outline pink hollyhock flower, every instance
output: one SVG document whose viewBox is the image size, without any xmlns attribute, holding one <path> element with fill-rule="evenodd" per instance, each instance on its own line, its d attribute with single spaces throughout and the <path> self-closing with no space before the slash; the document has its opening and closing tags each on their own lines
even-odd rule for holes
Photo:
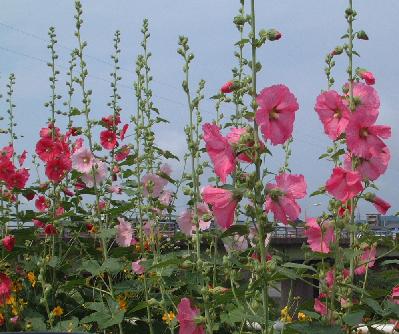
<svg viewBox="0 0 399 334">
<path fill-rule="evenodd" d="M 2 158 L 11 159 L 14 153 L 14 150 L 13 145 L 9 145 L 0 149 L 0 159 Z"/>
<path fill-rule="evenodd" d="M 82 173 L 90 173 L 92 170 L 93 164 L 95 160 L 95 159 L 92 153 L 89 149 L 82 147 L 81 148 L 75 151 L 72 156 L 72 168 Z"/>
<path fill-rule="evenodd" d="M 15 171 L 14 173 L 10 174 L 10 177 L 6 180 L 7 186 L 10 189 L 16 188 L 17 189 L 23 189 L 25 186 L 29 178 L 29 172 L 26 168 L 22 168 L 20 169 Z"/>
<path fill-rule="evenodd" d="M 365 199 L 373 204 L 379 213 L 385 215 L 388 210 L 390 209 L 391 205 L 387 202 L 381 198 L 372 193 L 369 193 L 365 195 Z"/>
<path fill-rule="evenodd" d="M 105 127 L 110 128 L 115 127 L 121 123 L 120 116 L 118 115 L 110 115 L 106 117 L 103 117 L 102 120 L 103 124 L 104 122 Z"/>
<path fill-rule="evenodd" d="M 326 316 L 327 314 L 327 307 L 325 303 L 321 302 L 320 298 L 325 298 L 325 296 L 324 294 L 320 294 L 319 297 L 314 299 L 314 310 L 318 313 L 323 316 Z"/>
<path fill-rule="evenodd" d="M 58 207 L 55 211 L 55 217 L 59 217 L 63 215 L 65 213 L 65 209 L 62 207 Z"/>
<path fill-rule="evenodd" d="M 117 143 L 116 133 L 110 130 L 105 130 L 100 133 L 100 142 L 103 148 L 104 148 L 108 150 L 112 150 L 116 147 Z"/>
<path fill-rule="evenodd" d="M 129 126 L 128 124 L 125 124 L 120 132 L 120 138 L 122 142 L 124 139 Z"/>
<path fill-rule="evenodd" d="M 107 173 L 107 166 L 103 161 L 95 159 L 93 163 L 94 167 L 94 175 L 93 177 L 92 170 L 90 173 L 86 173 L 81 176 L 82 181 L 86 184 L 86 186 L 90 188 L 94 187 L 94 182 L 98 185 L 99 184 L 106 179 Z M 94 176 L 95 176 L 95 180 L 94 181 Z"/>
<path fill-rule="evenodd" d="M 44 233 L 49 236 L 56 235 L 57 233 L 57 231 L 53 224 L 47 224 L 44 228 Z"/>
<path fill-rule="evenodd" d="M 2 180 L 6 182 L 12 182 L 12 180 L 9 180 L 11 175 L 13 175 L 15 172 L 15 167 L 11 161 L 7 158 L 0 158 L 0 180 Z"/>
<path fill-rule="evenodd" d="M 167 185 L 168 181 L 165 179 L 156 174 L 149 173 L 149 174 L 144 175 L 141 181 L 142 184 L 144 189 L 143 188 L 143 193 L 146 197 L 150 196 L 156 198 L 158 198 L 161 194 L 165 186 Z"/>
<path fill-rule="evenodd" d="M 71 190 L 66 187 L 65 186 L 62 190 L 65 195 L 70 197 L 75 195 L 75 193 Z"/>
<path fill-rule="evenodd" d="M 239 128 L 233 127 L 230 131 L 226 137 L 227 140 L 232 147 L 240 142 L 241 138 L 247 134 L 247 129 L 245 128 Z M 251 158 L 251 153 L 249 152 L 245 152 L 241 153 L 236 151 L 236 155 L 238 152 L 238 159 L 245 162 L 251 163 L 255 160 L 253 156 Z M 254 146 L 254 142 L 253 138 L 248 138 L 245 143 L 246 147 L 250 149 Z M 264 150 L 265 146 L 261 140 L 259 143 L 261 149 Z"/>
<path fill-rule="evenodd" d="M 45 226 L 45 225 L 42 221 L 35 219 L 32 220 L 32 221 L 35 227 L 40 228 L 44 228 Z"/>
<path fill-rule="evenodd" d="M 6 298 L 10 296 L 12 285 L 12 280 L 4 273 L 0 272 L 0 304 L 3 304 Z"/>
<path fill-rule="evenodd" d="M 288 224 L 288 219 L 292 221 L 296 220 L 299 216 L 301 210 L 295 199 L 302 199 L 306 194 L 306 188 L 307 186 L 303 175 L 298 175 L 282 173 L 275 177 L 276 183 L 268 183 L 266 186 L 267 193 L 265 207 L 266 212 L 272 211 L 274 215 L 274 219 L 280 221 L 285 224 Z"/>
<path fill-rule="evenodd" d="M 41 128 L 40 132 L 39 134 L 41 138 L 52 138 L 54 133 L 54 137 L 56 138 L 60 137 L 60 130 L 58 127 L 54 127 L 54 125 L 53 124 L 49 124 L 47 128 Z"/>
<path fill-rule="evenodd" d="M 191 236 L 194 231 L 196 231 L 196 227 L 194 224 L 194 215 L 193 210 L 189 209 L 184 211 L 177 219 L 177 222 L 180 229 L 186 236 Z M 197 203 L 197 212 L 199 220 L 199 228 L 201 231 L 209 229 L 210 225 L 210 221 L 205 221 L 201 219 L 204 215 L 212 214 L 208 206 L 206 203 Z"/>
<path fill-rule="evenodd" d="M 130 223 L 128 222 L 123 218 L 118 218 L 119 223 L 120 224 L 116 226 L 117 234 L 115 241 L 121 247 L 129 247 L 133 238 L 133 229 Z"/>
<path fill-rule="evenodd" d="M 170 203 L 172 199 L 172 192 L 167 190 L 164 190 L 161 194 L 159 198 L 160 203 L 163 205 L 168 206 Z"/>
<path fill-rule="evenodd" d="M 212 206 L 212 211 L 215 217 L 216 222 L 220 228 L 225 229 L 229 228 L 233 223 L 235 214 L 235 210 L 238 202 L 234 195 L 231 191 L 225 189 L 212 187 L 213 186 L 206 186 L 202 191 L 202 197 L 205 203 Z"/>
<path fill-rule="evenodd" d="M 18 161 L 18 162 L 21 167 L 24 163 L 26 159 L 27 155 L 27 151 L 25 149 L 22 154 L 19 156 Z"/>
<path fill-rule="evenodd" d="M 291 137 L 293 129 L 293 125 L 295 118 L 295 112 L 300 108 L 295 97 L 285 85 L 275 85 L 270 87 L 263 89 L 257 97 L 256 101 L 259 107 L 256 113 L 256 121 L 260 128 L 265 140 L 269 139 L 273 145 L 282 144 L 286 142 Z"/>
<path fill-rule="evenodd" d="M 357 72 L 362 80 L 363 79 L 366 83 L 368 85 L 374 85 L 375 83 L 375 78 L 372 72 L 370 72 L 366 70 L 361 70 Z"/>
<path fill-rule="evenodd" d="M 144 273 L 145 271 L 145 267 L 140 264 L 142 260 L 140 258 L 139 260 L 132 262 L 132 271 L 138 275 L 140 275 Z"/>
<path fill-rule="evenodd" d="M 229 143 L 227 139 L 222 136 L 220 132 L 220 128 L 214 124 L 206 123 L 202 126 L 204 133 L 203 138 L 206 144 L 206 149 L 209 156 L 212 161 L 214 166 L 215 174 L 220 177 L 221 181 L 225 183 L 228 175 L 232 173 L 235 169 L 235 160 L 233 152 Z"/>
<path fill-rule="evenodd" d="M 377 118 L 377 114 L 371 114 L 356 112 L 352 116 L 347 127 L 346 132 L 347 146 L 352 153 L 363 158 L 367 158 L 375 152 L 382 151 L 386 146 L 381 138 L 386 139 L 390 138 L 391 134 L 391 128 L 388 126 L 378 125 L 374 125 Z"/>
<path fill-rule="evenodd" d="M 360 258 L 360 261 L 354 272 L 355 272 L 356 275 L 363 275 L 367 272 L 366 271 L 367 268 L 371 268 L 375 265 L 376 255 L 377 252 L 376 247 L 370 247 L 366 249 L 365 249 L 363 253 Z"/>
<path fill-rule="evenodd" d="M 231 238 L 228 238 L 228 239 L 224 241 L 224 246 L 227 252 L 231 251 L 235 251 L 242 252 L 248 249 L 248 242 L 245 236 L 235 235 Z"/>
<path fill-rule="evenodd" d="M 333 140 L 336 140 L 345 130 L 348 124 L 350 116 L 350 112 L 348 108 L 345 104 L 342 96 L 340 96 L 336 91 L 332 90 L 324 92 L 318 96 L 316 101 L 315 110 L 318 114 L 320 119 L 323 124 L 325 133 Z"/>
<path fill-rule="evenodd" d="M 234 87 L 234 83 L 231 81 L 226 82 L 223 86 L 222 86 L 220 90 L 221 90 L 221 92 L 225 94 L 230 93 L 233 91 Z"/>
<path fill-rule="evenodd" d="M 16 325 L 18 323 L 19 317 L 20 316 L 15 316 L 11 318 L 10 317 L 10 322 L 14 325 Z"/>
<path fill-rule="evenodd" d="M 115 160 L 119 162 L 125 160 L 128 156 L 130 152 L 130 147 L 127 145 L 123 145 L 121 149 L 116 152 L 115 156 Z"/>
<path fill-rule="evenodd" d="M 118 186 L 110 186 L 109 188 L 108 186 L 108 191 L 115 194 L 121 194 L 122 192 L 122 188 Z"/>
<path fill-rule="evenodd" d="M 169 176 L 171 175 L 172 171 L 172 169 L 169 164 L 163 164 L 160 168 L 160 172 L 165 174 Z"/>
<path fill-rule="evenodd" d="M 200 311 L 197 307 L 192 307 L 189 298 L 182 298 L 178 306 L 178 310 L 177 319 L 180 325 L 179 334 L 205 334 L 205 330 L 203 326 L 196 323 L 196 318 L 200 315 Z"/>
<path fill-rule="evenodd" d="M 45 173 L 49 180 L 57 183 L 61 181 L 72 168 L 72 164 L 71 159 L 67 156 L 61 156 L 61 157 L 49 160 L 46 165 Z"/>
<path fill-rule="evenodd" d="M 334 241 L 335 239 L 333 226 L 327 222 L 320 226 L 316 218 L 308 218 L 306 224 L 307 228 L 304 233 L 307 238 L 307 242 L 313 252 L 328 253 L 330 252 L 330 243 Z"/>
<path fill-rule="evenodd" d="M 2 243 L 5 249 L 9 252 L 11 252 L 12 251 L 14 247 L 16 242 L 16 238 L 12 235 L 7 235 L 2 239 Z"/>
<path fill-rule="evenodd" d="M 74 153 L 78 150 L 83 147 L 83 142 L 84 144 L 83 138 L 78 138 L 72 146 L 72 153 Z"/>
<path fill-rule="evenodd" d="M 332 288 L 335 283 L 335 278 L 334 271 L 335 270 L 331 269 L 326 273 L 326 277 L 325 280 L 328 288 Z"/>
<path fill-rule="evenodd" d="M 391 297 L 394 303 L 399 304 L 399 285 L 395 286 L 392 290 L 392 292 Z"/>
<path fill-rule="evenodd" d="M 377 151 L 370 154 L 365 158 L 358 158 L 356 162 L 356 170 L 358 170 L 361 175 L 363 179 L 367 179 L 373 181 L 383 174 L 384 174 L 387 169 L 391 156 L 388 147 L 384 147 L 381 151 Z M 344 161 L 344 167 L 348 170 L 352 168 L 352 160 L 350 154 L 346 154 Z"/>
<path fill-rule="evenodd" d="M 363 186 L 361 182 L 362 179 L 360 173 L 357 171 L 352 171 L 339 167 L 335 167 L 331 176 L 326 184 L 326 188 L 329 193 L 337 199 L 343 202 L 345 202 L 358 194 L 363 190 Z"/>
<path fill-rule="evenodd" d="M 355 109 L 356 113 L 358 112 L 362 114 L 373 114 L 378 115 L 378 110 L 380 106 L 380 100 L 376 90 L 372 87 L 362 83 L 355 83 L 353 86 L 353 94 L 355 101 L 356 108 Z"/>
<path fill-rule="evenodd" d="M 41 212 L 45 212 L 49 207 L 49 206 L 48 202 L 45 196 L 41 195 L 36 199 L 35 204 L 36 209 L 40 211 Z"/>
<path fill-rule="evenodd" d="M 51 138 L 45 137 L 39 140 L 36 145 L 36 149 L 35 151 L 39 157 L 42 161 L 47 162 L 55 158 L 58 158 L 62 156 L 67 151 L 67 147 L 61 142 L 57 140 L 54 140 L 54 142 Z"/>
</svg>

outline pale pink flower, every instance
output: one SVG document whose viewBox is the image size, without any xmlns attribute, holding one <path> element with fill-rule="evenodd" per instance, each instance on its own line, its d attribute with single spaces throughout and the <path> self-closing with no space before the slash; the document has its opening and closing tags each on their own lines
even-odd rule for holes
<svg viewBox="0 0 399 334">
<path fill-rule="evenodd" d="M 121 194 L 122 192 L 122 188 L 119 186 L 113 185 L 109 187 L 108 186 L 108 191 L 115 194 Z"/>
<path fill-rule="evenodd" d="M 359 260 L 358 265 L 355 270 L 355 274 L 359 275 L 363 275 L 366 273 L 366 269 L 368 268 L 372 268 L 375 264 L 376 256 L 377 252 L 376 247 L 372 246 L 374 247 L 369 247 L 364 250 Z"/>
<path fill-rule="evenodd" d="M 123 218 L 118 218 L 119 223 L 116 227 L 117 232 L 115 242 L 121 247 L 129 247 L 133 238 L 133 229 L 130 223 L 128 222 Z"/>
<path fill-rule="evenodd" d="M 140 264 L 142 260 L 140 258 L 139 260 L 132 262 L 132 271 L 138 275 L 140 275 L 144 273 L 145 271 L 145 267 Z"/>
<path fill-rule="evenodd" d="M 335 167 L 331 176 L 326 184 L 326 190 L 333 196 L 337 199 L 343 202 L 353 198 L 363 190 L 363 186 L 361 182 L 362 179 L 360 173 L 357 171 L 352 171 L 339 167 Z"/>
<path fill-rule="evenodd" d="M 94 181 L 97 185 L 99 184 L 106 179 L 107 173 L 107 166 L 103 161 L 95 159 L 93 163 L 95 172 L 95 181 L 92 173 L 92 171 L 86 173 L 81 176 L 82 181 L 86 184 L 86 187 L 90 188 L 94 187 Z"/>
<path fill-rule="evenodd" d="M 163 205 L 168 206 L 171 202 L 173 193 L 171 191 L 165 190 L 161 193 L 161 194 L 159 198 L 160 203 Z"/>
<path fill-rule="evenodd" d="M 171 175 L 172 171 L 172 169 L 169 164 L 163 164 L 160 168 L 160 172 L 161 172 L 169 176 Z"/>
<path fill-rule="evenodd" d="M 203 125 L 203 129 L 204 133 L 203 138 L 206 144 L 206 148 L 207 152 L 211 159 L 214 166 L 215 174 L 225 183 L 228 175 L 232 173 L 235 169 L 235 160 L 233 152 L 231 147 L 226 138 L 221 135 L 220 130 L 218 126 L 214 124 L 207 123 Z"/>
<path fill-rule="evenodd" d="M 336 140 L 345 130 L 348 124 L 350 116 L 350 112 L 348 108 L 345 104 L 342 96 L 340 96 L 336 91 L 332 90 L 324 92 L 318 96 L 316 102 L 315 109 L 318 114 L 320 119 L 323 124 L 325 133 L 333 140 Z"/>
<path fill-rule="evenodd" d="M 257 97 L 256 101 L 259 107 L 256 113 L 256 121 L 260 128 L 265 140 L 269 139 L 273 145 L 282 144 L 286 142 L 291 137 L 293 129 L 293 125 L 295 118 L 295 112 L 298 110 L 299 106 L 295 97 L 285 85 L 275 85 L 264 89 L 263 89 Z"/>
<path fill-rule="evenodd" d="M 165 179 L 156 174 L 150 173 L 145 175 L 144 175 L 141 181 L 142 184 L 144 189 L 143 188 L 143 193 L 146 197 L 150 196 L 154 198 L 158 198 L 161 194 L 165 186 L 167 185 L 168 181 Z"/>
<path fill-rule="evenodd" d="M 295 221 L 299 216 L 301 209 L 299 205 L 297 204 L 296 199 L 302 199 L 306 194 L 306 188 L 307 186 L 303 175 L 298 175 L 282 173 L 275 177 L 276 183 L 268 183 L 266 186 L 267 193 L 265 207 L 266 212 L 273 212 L 274 216 L 274 219 L 288 225 L 288 220 Z"/>
<path fill-rule="evenodd" d="M 72 156 L 72 168 L 82 173 L 90 173 L 92 170 L 93 164 L 95 160 L 94 156 L 93 155 L 89 149 L 82 147 L 81 148 L 75 151 Z"/>
<path fill-rule="evenodd" d="M 188 236 L 191 236 L 194 231 L 196 231 L 196 227 L 194 224 L 194 214 L 191 208 L 183 211 L 177 219 L 178 226 L 183 233 Z M 211 213 L 207 204 L 203 203 L 199 203 L 197 206 L 197 212 L 199 220 L 199 227 L 201 231 L 209 229 L 210 225 L 210 221 L 205 221 L 201 219 L 203 216 Z"/>
<path fill-rule="evenodd" d="M 234 194 L 230 191 L 225 189 L 212 187 L 213 186 L 206 186 L 202 191 L 202 197 L 205 203 L 212 206 L 212 211 L 215 217 L 215 221 L 222 229 L 226 229 L 230 227 L 233 223 L 235 214 L 235 210 L 238 203 L 237 199 L 235 199 Z"/>
<path fill-rule="evenodd" d="M 242 252 L 248 249 L 248 242 L 246 237 L 245 236 L 235 235 L 231 238 L 227 238 L 223 243 L 224 243 L 224 246 L 227 252 L 231 251 L 235 251 Z"/>
<path fill-rule="evenodd" d="M 352 116 L 346 129 L 346 137 L 348 149 L 354 154 L 363 158 L 368 158 L 372 154 L 383 150 L 386 146 L 382 139 L 388 139 L 391 135 L 391 127 L 380 125 L 374 125 L 377 118 L 377 114 L 362 112 L 355 112 Z"/>
<path fill-rule="evenodd" d="M 182 298 L 178 306 L 178 310 L 177 319 L 180 326 L 179 330 L 179 334 L 205 334 L 205 330 L 203 326 L 196 323 L 196 318 L 200 315 L 200 311 L 197 307 L 192 307 L 189 298 Z"/>
<path fill-rule="evenodd" d="M 328 253 L 330 252 L 330 243 L 334 241 L 335 239 L 333 226 L 328 222 L 319 225 L 316 218 L 308 218 L 306 224 L 306 229 L 304 233 L 307 238 L 307 242 L 313 252 Z"/>
</svg>

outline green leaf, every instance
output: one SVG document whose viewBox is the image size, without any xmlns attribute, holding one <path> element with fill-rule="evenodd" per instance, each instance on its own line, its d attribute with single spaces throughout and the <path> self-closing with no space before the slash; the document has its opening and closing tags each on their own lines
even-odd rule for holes
<svg viewBox="0 0 399 334">
<path fill-rule="evenodd" d="M 221 238 L 224 238 L 233 235 L 237 234 L 240 235 L 247 235 L 249 231 L 248 230 L 248 226 L 244 225 L 238 225 L 238 224 L 232 226 L 222 233 Z"/>
<path fill-rule="evenodd" d="M 86 271 L 90 273 L 91 273 L 92 276 L 96 276 L 100 274 L 101 272 L 101 268 L 99 264 L 96 260 L 87 260 L 85 261 L 84 261 L 79 269 L 81 270 L 79 271 Z"/>
<path fill-rule="evenodd" d="M 367 298 L 367 296 L 365 299 L 364 297 L 362 301 L 368 306 L 373 309 L 374 312 L 380 315 L 382 315 L 384 313 L 381 307 L 377 301 L 371 298 Z"/>
<path fill-rule="evenodd" d="M 392 260 L 386 260 L 381 263 L 382 267 L 383 266 L 391 264 L 399 264 L 399 259 L 396 259 Z"/>
<path fill-rule="evenodd" d="M 324 186 L 322 187 L 321 187 L 317 190 L 310 194 L 310 198 L 311 197 L 319 195 L 323 194 L 327 191 L 326 190 Z"/>
<path fill-rule="evenodd" d="M 113 274 L 119 273 L 122 270 L 124 266 L 120 259 L 114 258 L 107 258 L 109 259 L 105 260 L 101 267 L 101 272 L 105 272 Z"/>
<path fill-rule="evenodd" d="M 306 265 L 301 263 L 295 263 L 289 262 L 284 264 L 281 266 L 288 268 L 300 269 L 314 271 L 312 272 L 316 272 L 316 270 L 311 266 Z"/>
<path fill-rule="evenodd" d="M 63 332 L 69 332 L 67 333 L 76 332 L 79 328 L 79 319 L 75 317 L 72 317 L 71 319 L 63 321 L 58 322 L 54 328 L 52 328 L 56 331 Z"/>
<path fill-rule="evenodd" d="M 351 326 L 355 326 L 361 323 L 366 312 L 364 310 L 360 310 L 358 311 L 346 314 L 343 316 L 343 320 L 347 325 Z"/>
</svg>

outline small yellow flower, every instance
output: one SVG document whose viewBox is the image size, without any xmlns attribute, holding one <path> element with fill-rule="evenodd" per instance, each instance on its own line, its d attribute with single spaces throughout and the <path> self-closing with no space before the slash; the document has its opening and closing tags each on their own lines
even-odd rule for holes
<svg viewBox="0 0 399 334">
<path fill-rule="evenodd" d="M 52 313 L 54 316 L 58 316 L 59 317 L 64 314 L 64 311 L 62 307 L 58 306 L 56 306 L 52 311 Z"/>
<path fill-rule="evenodd" d="M 9 295 L 6 299 L 6 304 L 9 305 L 14 305 L 16 301 L 14 296 L 13 295 Z"/>
<path fill-rule="evenodd" d="M 309 316 L 308 317 L 305 313 L 301 312 L 298 312 L 298 320 L 302 322 L 311 320 Z"/>
<path fill-rule="evenodd" d="M 21 282 L 17 281 L 15 282 L 13 282 L 12 289 L 13 292 L 17 292 L 22 291 L 23 287 Z"/>
<path fill-rule="evenodd" d="M 288 306 L 285 306 L 281 311 L 281 321 L 285 323 L 290 323 L 292 322 L 292 318 L 289 314 Z"/>
<path fill-rule="evenodd" d="M 27 277 L 28 281 L 31 283 L 32 287 L 35 287 L 36 283 L 37 279 L 36 281 L 36 277 L 34 273 L 32 272 L 28 272 Z"/>
<path fill-rule="evenodd" d="M 164 313 L 162 317 L 162 320 L 167 324 L 168 324 L 175 319 L 175 316 L 174 312 L 170 311 L 169 313 Z"/>
<path fill-rule="evenodd" d="M 1 312 L 0 315 L 0 326 L 2 326 L 5 322 L 5 318 L 3 314 Z"/>
</svg>

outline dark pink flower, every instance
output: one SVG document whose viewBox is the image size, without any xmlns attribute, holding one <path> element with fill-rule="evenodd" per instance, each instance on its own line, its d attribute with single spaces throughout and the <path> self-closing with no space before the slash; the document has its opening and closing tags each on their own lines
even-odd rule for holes
<svg viewBox="0 0 399 334">
<path fill-rule="evenodd" d="M 11 176 L 6 180 L 7 186 L 10 189 L 16 188 L 17 189 L 23 189 L 25 186 L 29 178 L 29 172 L 26 168 L 22 168 L 18 170 L 9 175 Z"/>
<path fill-rule="evenodd" d="M 354 272 L 355 272 L 356 275 L 364 275 L 366 272 L 367 268 L 372 268 L 375 264 L 376 256 L 377 252 L 376 247 L 372 246 L 374 247 L 369 247 L 364 250 L 363 253 L 358 261 L 358 264 Z"/>
<path fill-rule="evenodd" d="M 357 70 L 359 77 L 365 81 L 367 85 L 374 85 L 375 83 L 375 78 L 372 72 L 362 69 L 358 71 Z"/>
<path fill-rule="evenodd" d="M 365 199 L 373 204 L 379 213 L 385 215 L 388 210 L 390 209 L 391 205 L 387 202 L 381 198 L 372 193 L 369 193 L 365 195 Z"/>
<path fill-rule="evenodd" d="M 347 146 L 352 153 L 363 158 L 367 158 L 375 152 L 382 151 L 386 146 L 381 138 L 388 139 L 391 135 L 391 128 L 388 126 L 378 125 L 374 125 L 377 118 L 377 114 L 373 114 L 362 112 L 355 112 L 352 116 L 347 127 L 346 132 Z"/>
<path fill-rule="evenodd" d="M 246 128 L 240 128 L 232 127 L 226 138 L 231 146 L 232 146 L 239 160 L 250 163 L 254 161 L 253 151 L 252 153 L 250 149 L 254 146 L 254 141 L 252 136 L 248 138 L 248 132 Z M 259 145 L 262 151 L 263 151 L 265 147 L 264 143 L 260 140 Z M 234 147 L 242 143 L 243 149 L 241 147 Z M 244 150 L 244 152 L 239 152 L 242 151 Z"/>
<path fill-rule="evenodd" d="M 130 152 L 130 147 L 127 145 L 123 145 L 121 149 L 116 152 L 115 156 L 115 160 L 119 162 L 120 161 L 122 161 L 126 159 Z"/>
<path fill-rule="evenodd" d="M 226 82 L 223 86 L 222 86 L 220 90 L 221 90 L 221 92 L 225 94 L 230 93 L 233 91 L 234 87 L 234 83 L 231 81 Z"/>
<path fill-rule="evenodd" d="M 394 303 L 399 304 L 399 285 L 398 285 L 394 287 L 393 286 L 391 297 Z"/>
<path fill-rule="evenodd" d="M 306 194 L 306 188 L 307 186 L 303 175 L 298 175 L 282 173 L 275 177 L 276 183 L 268 183 L 266 186 L 267 193 L 265 207 L 266 212 L 273 212 L 275 220 L 279 221 L 285 224 L 288 224 L 288 220 L 294 221 L 298 218 L 301 211 L 300 206 L 297 204 L 296 199 L 302 199 Z"/>
<path fill-rule="evenodd" d="M 44 233 L 49 236 L 56 235 L 57 233 L 57 231 L 53 224 L 47 224 L 44 228 Z"/>
<path fill-rule="evenodd" d="M 363 186 L 361 182 L 362 179 L 360 173 L 357 171 L 352 171 L 339 167 L 335 167 L 332 174 L 330 178 L 326 184 L 326 190 L 333 196 L 340 201 L 345 202 L 358 194 L 363 190 Z"/>
<path fill-rule="evenodd" d="M 13 145 L 9 145 L 0 149 L 0 159 L 2 158 L 11 159 L 14 153 L 14 150 Z"/>
<path fill-rule="evenodd" d="M 314 299 L 314 310 L 318 313 L 323 316 L 326 316 L 327 314 L 327 307 L 325 303 L 321 302 L 320 298 L 324 298 L 324 296 L 322 294 L 318 296 L 320 297 Z"/>
<path fill-rule="evenodd" d="M 37 154 L 42 161 L 47 162 L 56 158 L 62 157 L 65 153 L 69 152 L 67 145 L 66 144 L 56 139 L 54 141 L 52 138 L 48 137 L 44 137 L 39 140 L 36 145 L 36 150 L 35 150 Z"/>
<path fill-rule="evenodd" d="M 129 126 L 128 124 L 125 124 L 120 132 L 120 138 L 122 142 L 124 139 Z"/>
<path fill-rule="evenodd" d="M 238 202 L 234 195 L 231 191 L 225 189 L 212 187 L 213 186 L 206 186 L 202 191 L 202 197 L 205 203 L 212 206 L 212 211 L 215 217 L 216 222 L 222 229 L 226 229 L 230 227 L 233 223 L 235 214 L 235 210 Z"/>
<path fill-rule="evenodd" d="M 350 112 L 347 106 L 345 105 L 343 97 L 339 95 L 336 91 L 332 90 L 324 92 L 318 96 L 316 102 L 315 109 L 318 114 L 320 119 L 323 124 L 325 133 L 333 140 L 336 140 L 345 130 L 348 124 L 350 116 Z"/>
<path fill-rule="evenodd" d="M 72 162 L 69 156 L 60 156 L 62 157 L 52 159 L 47 162 L 46 166 L 45 173 L 49 180 L 57 183 L 61 181 L 72 168 Z"/>
<path fill-rule="evenodd" d="M 256 113 L 256 121 L 260 128 L 265 140 L 269 139 L 273 145 L 282 144 L 291 137 L 293 129 L 293 125 L 295 118 L 295 112 L 298 110 L 299 106 L 295 97 L 285 85 L 275 85 L 270 87 L 263 89 L 257 97 L 256 101 L 259 107 Z"/>
<path fill-rule="evenodd" d="M 205 330 L 203 326 L 196 323 L 196 318 L 200 315 L 200 311 L 197 307 L 192 307 L 189 298 L 182 298 L 178 306 L 178 310 L 177 319 L 180 325 L 179 334 L 205 334 Z"/>
<path fill-rule="evenodd" d="M 13 249 L 15 245 L 16 241 L 15 237 L 12 235 L 7 235 L 2 239 L 2 243 L 5 249 L 9 252 L 11 252 Z"/>
<path fill-rule="evenodd" d="M 215 174 L 220 177 L 221 181 L 225 183 L 228 175 L 232 173 L 235 169 L 235 160 L 233 152 L 230 145 L 225 137 L 222 136 L 220 132 L 220 128 L 214 124 L 207 123 L 203 125 L 203 129 L 204 133 L 203 138 L 206 144 L 206 149 L 212 161 L 214 166 Z"/>
<path fill-rule="evenodd" d="M 328 253 L 330 252 L 330 243 L 334 242 L 335 238 L 334 233 L 334 228 L 329 222 L 325 222 L 321 224 L 318 223 L 316 218 L 308 218 L 306 222 L 306 229 L 304 233 L 307 238 L 307 242 L 313 252 Z"/>
<path fill-rule="evenodd" d="M 335 283 L 335 279 L 334 270 L 332 269 L 330 269 L 326 274 L 325 280 L 328 288 L 332 288 Z"/>
<path fill-rule="evenodd" d="M 117 138 L 115 132 L 114 132 L 110 130 L 105 130 L 100 133 L 100 140 L 102 147 L 108 150 L 112 150 L 116 147 L 117 143 Z"/>
<path fill-rule="evenodd" d="M 24 163 L 26 159 L 27 155 L 27 151 L 25 149 L 22 154 L 19 156 L 18 161 L 20 166 L 22 166 Z"/>
<path fill-rule="evenodd" d="M 40 228 L 44 228 L 45 226 L 45 225 L 42 221 L 35 219 L 32 220 L 32 221 L 35 226 L 35 227 Z"/>
<path fill-rule="evenodd" d="M 0 272 L 0 304 L 4 303 L 5 299 L 10 296 L 12 285 L 12 280 L 4 273 Z"/>
<path fill-rule="evenodd" d="M 103 122 L 105 127 L 110 128 L 116 127 L 116 126 L 120 124 L 121 120 L 119 115 L 110 115 L 106 117 L 102 117 L 102 122 Z"/>
<path fill-rule="evenodd" d="M 49 206 L 48 202 L 45 196 L 41 195 L 36 199 L 35 204 L 36 209 L 40 211 L 41 212 L 45 212 L 49 207 Z"/>
<path fill-rule="evenodd" d="M 11 160 L 9 158 L 3 157 L 1 158 L 0 159 L 0 180 L 7 182 L 12 182 L 12 180 L 10 180 L 10 176 L 14 174 L 15 172 L 15 167 Z"/>
</svg>

